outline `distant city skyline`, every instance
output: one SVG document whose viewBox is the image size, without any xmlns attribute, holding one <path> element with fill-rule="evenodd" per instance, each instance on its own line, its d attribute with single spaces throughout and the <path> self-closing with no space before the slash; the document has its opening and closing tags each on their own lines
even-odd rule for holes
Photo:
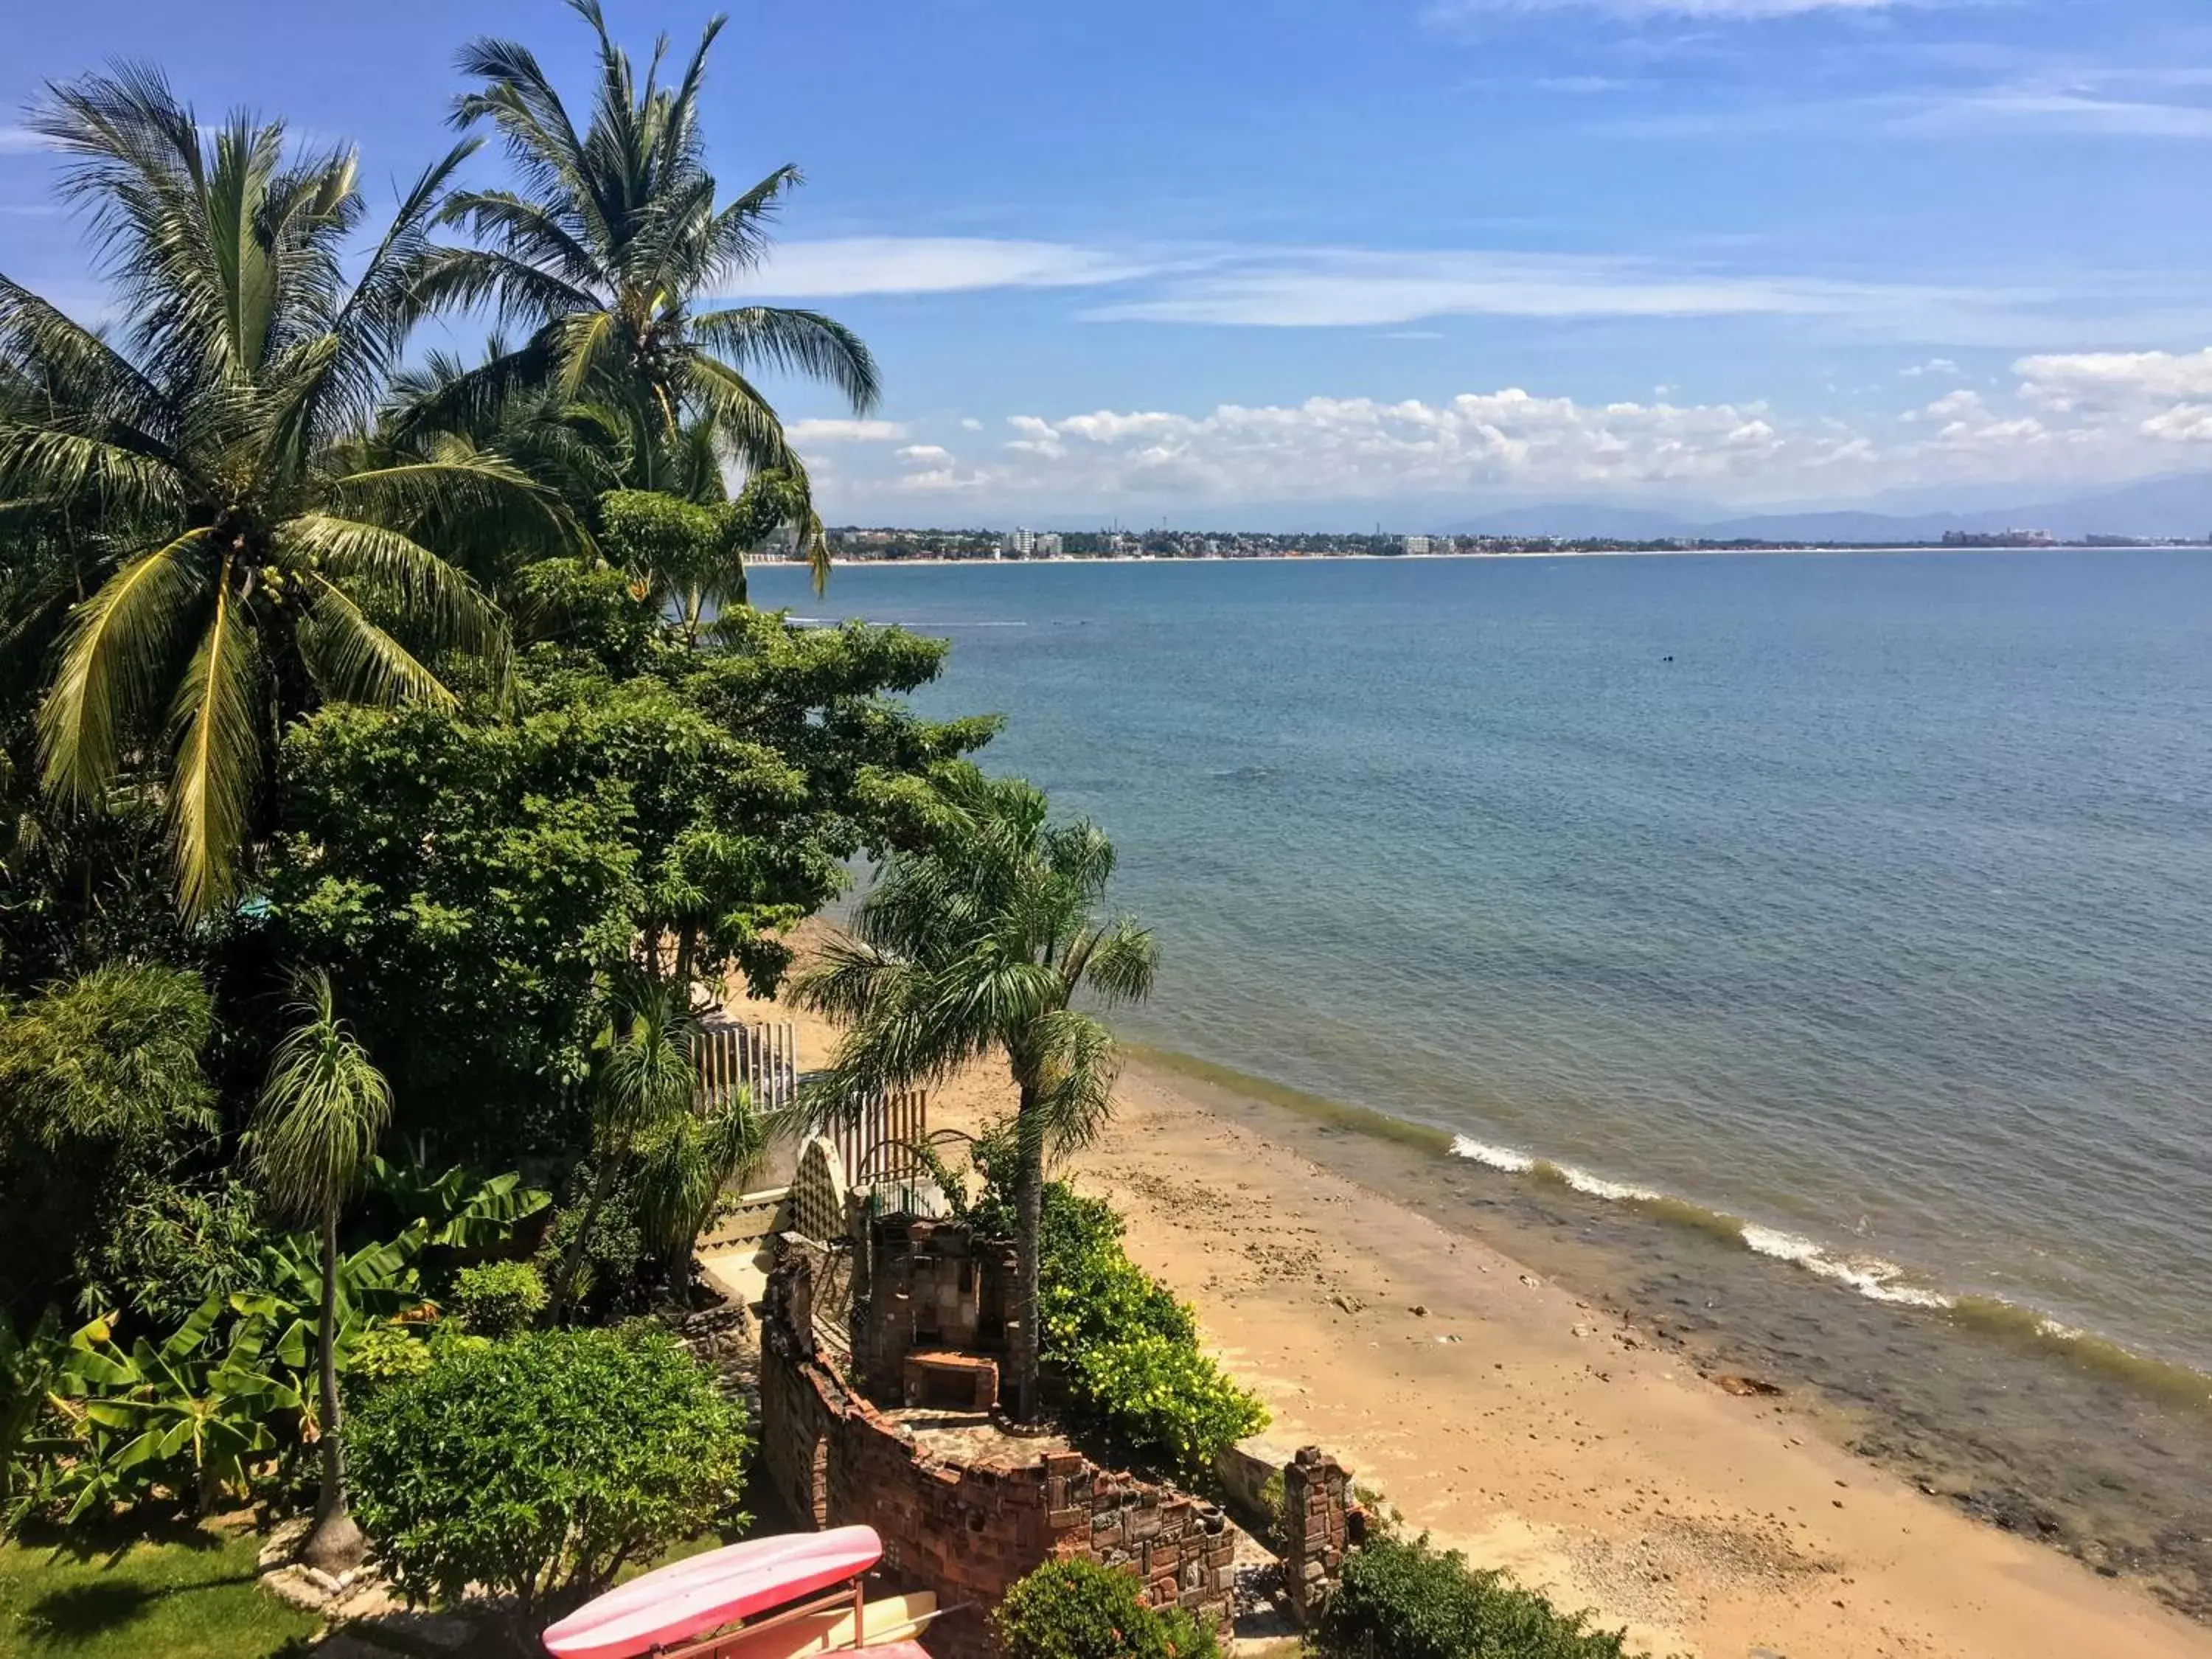
<svg viewBox="0 0 2212 1659">
<path fill-rule="evenodd" d="M 709 140 L 726 193 L 792 160 L 810 174 L 750 293 L 819 303 L 861 331 L 885 364 L 885 406 L 858 421 L 817 396 L 777 387 L 831 518 L 1027 522 L 1318 514 L 1439 520 L 1564 500 L 1700 514 L 1867 504 L 1905 512 L 2054 496 L 2212 465 L 2212 223 L 2202 181 L 2212 145 L 2212 21 L 2182 0 L 1266 0 L 1231 9 L 1130 0 L 1115 8 L 977 0 L 920 9 L 862 0 L 844 7 L 737 11 L 709 96 Z M 290 115 L 304 138 L 359 142 L 366 181 L 382 196 L 443 143 L 455 48 L 478 30 L 527 39 L 580 104 L 586 32 L 551 0 L 320 6 L 284 15 L 223 0 L 188 9 L 110 1 L 18 11 L 0 75 L 0 270 L 93 320 L 106 301 L 19 109 L 40 87 L 125 53 L 159 62 L 208 116 L 244 104 Z M 710 6 L 611 0 L 612 27 L 641 52 L 659 30 L 689 38 Z M 429 343 L 474 349 L 477 329 Z M 1042 89 L 1010 109 L 1006 86 Z"/>
</svg>

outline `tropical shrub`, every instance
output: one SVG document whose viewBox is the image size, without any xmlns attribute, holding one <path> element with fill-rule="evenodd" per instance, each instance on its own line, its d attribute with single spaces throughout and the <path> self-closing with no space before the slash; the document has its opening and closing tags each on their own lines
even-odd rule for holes
<svg viewBox="0 0 2212 1659">
<path fill-rule="evenodd" d="M 1318 1650 L 1333 1659 L 1364 1659 L 1370 1653 L 1393 1659 L 1622 1659 L 1624 1633 L 1593 1631 L 1587 1614 L 1564 1615 L 1540 1595 L 1516 1585 L 1504 1573 L 1472 1570 L 1461 1553 L 1435 1551 L 1424 1536 L 1413 1541 L 1380 1538 L 1349 1556 L 1314 1636 Z"/>
<path fill-rule="evenodd" d="M 556 1330 L 447 1352 L 423 1376 L 378 1389 L 363 1401 L 349 1431 L 356 1516 L 375 1539 L 401 1592 L 416 1602 L 455 1599 L 471 1583 L 513 1596 L 517 1629 L 535 1632 L 548 1620 L 611 1585 L 623 1567 L 716 1524 L 734 1524 L 747 1440 L 743 1408 L 718 1392 L 713 1376 L 665 1333 Z"/>
<path fill-rule="evenodd" d="M 1182 1609 L 1155 1610 L 1145 1604 L 1142 1583 L 1134 1575 L 1080 1559 L 1048 1563 L 1012 1587 L 994 1615 L 996 1632 L 1006 1659 L 1214 1659 L 1218 1650 L 1214 1633 Z"/>
<path fill-rule="evenodd" d="M 470 1333 L 494 1338 L 512 1336 L 531 1327 L 547 1304 L 547 1289 L 537 1269 L 527 1261 L 501 1260 L 463 1269 L 457 1277 L 447 1306 Z"/>
<path fill-rule="evenodd" d="M 415 1328 L 399 1325 L 380 1325 L 366 1331 L 353 1346 L 349 1376 L 356 1392 L 364 1392 L 382 1385 L 421 1376 L 431 1368 L 436 1359 L 432 1346 Z"/>
<path fill-rule="evenodd" d="M 1072 1356 L 1070 1376 L 1084 1405 L 1117 1436 L 1133 1445 L 1165 1455 L 1186 1480 L 1202 1484 L 1209 1479 L 1215 1456 L 1224 1448 L 1262 1430 L 1268 1415 L 1253 1395 L 1239 1387 L 1192 1343 L 1176 1341 L 1156 1333 L 1141 1333 L 1125 1339 L 1086 1346 Z"/>
<path fill-rule="evenodd" d="M 278 1432 L 303 1407 L 301 1389 L 278 1374 L 270 1318 L 257 1314 L 234 1320 L 222 1298 L 211 1298 L 158 1346 L 142 1335 L 124 1349 L 106 1317 L 91 1322 L 71 1335 L 52 1396 L 58 1434 L 39 1449 L 46 1454 L 33 1501 L 61 1510 L 66 1521 L 165 1494 L 207 1510 L 222 1495 L 246 1488 L 258 1466 L 273 1459 L 282 1448 Z"/>
<path fill-rule="evenodd" d="M 1079 1195 L 1060 1182 L 1045 1190 L 1042 1230 L 1040 1305 L 1044 1357 L 1068 1382 L 1073 1408 L 1101 1431 L 1137 1451 L 1162 1458 L 1194 1484 L 1209 1481 L 1214 1458 L 1222 1449 L 1266 1427 L 1265 1408 L 1202 1352 L 1191 1309 L 1127 1258 L 1121 1243 L 1125 1224 L 1105 1200 Z M 1008 1212 L 996 1182 L 975 1206 L 977 1223 L 988 1231 Z"/>
</svg>

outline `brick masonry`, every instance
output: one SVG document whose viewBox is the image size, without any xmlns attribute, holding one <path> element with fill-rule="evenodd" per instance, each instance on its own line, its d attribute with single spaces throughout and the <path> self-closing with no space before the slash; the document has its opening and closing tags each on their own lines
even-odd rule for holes
<svg viewBox="0 0 2212 1659">
<path fill-rule="evenodd" d="M 1015 1583 L 1047 1560 L 1085 1558 L 1138 1575 L 1152 1606 L 1180 1606 L 1224 1630 L 1231 1615 L 1234 1534 L 1222 1511 L 1190 1495 L 1101 1468 L 1075 1451 L 1048 1450 L 1017 1461 L 960 1462 L 926 1447 L 851 1387 L 815 1345 L 811 1255 L 787 1250 L 769 1276 L 762 1324 L 761 1394 L 763 1457 L 769 1478 L 792 1513 L 821 1525 L 870 1524 L 884 1540 L 886 1568 L 936 1592 L 943 1607 L 976 1603 L 979 1611 L 939 1620 L 925 1639 L 938 1659 L 985 1659 L 994 1650 L 983 1614 Z"/>
<path fill-rule="evenodd" d="M 1284 1510 L 1285 1553 L 1282 1562 L 1285 1587 L 1293 1619 L 1302 1627 L 1310 1628 L 1325 1601 L 1352 1543 L 1349 1472 L 1316 1447 L 1300 1449 L 1284 1469 Z"/>
</svg>

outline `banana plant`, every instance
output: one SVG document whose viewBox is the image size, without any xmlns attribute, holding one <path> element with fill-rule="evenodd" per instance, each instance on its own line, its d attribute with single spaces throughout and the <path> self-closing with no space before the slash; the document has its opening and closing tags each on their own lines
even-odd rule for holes
<svg viewBox="0 0 2212 1659">
<path fill-rule="evenodd" d="M 0 1399 L 0 1538 L 9 1534 L 41 1491 L 46 1462 L 59 1443 L 40 1432 L 47 1425 L 51 1397 L 58 1382 L 69 1346 L 58 1310 L 49 1306 L 26 1334 L 19 1335 L 11 1319 L 0 1314 L 0 1388 L 5 1388 L 4 1399 Z"/>
<path fill-rule="evenodd" d="M 54 1403 L 77 1442 L 75 1458 L 61 1462 L 57 1495 L 70 1499 L 64 1520 L 71 1522 L 94 1508 L 138 1502 L 159 1487 L 192 1497 L 204 1512 L 225 1490 L 246 1485 L 253 1465 L 274 1456 L 280 1448 L 270 1419 L 301 1409 L 301 1394 L 266 1370 L 269 1322 L 258 1316 L 241 1318 L 230 1325 L 227 1342 L 216 1339 L 228 1307 L 228 1298 L 212 1296 L 159 1346 L 141 1336 L 125 1352 L 114 1342 L 110 1316 L 92 1321 L 71 1336 Z"/>
</svg>

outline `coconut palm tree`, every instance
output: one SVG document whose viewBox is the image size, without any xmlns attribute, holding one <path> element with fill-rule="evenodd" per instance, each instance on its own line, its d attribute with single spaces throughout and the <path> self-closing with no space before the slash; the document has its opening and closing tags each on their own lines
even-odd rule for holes
<svg viewBox="0 0 2212 1659">
<path fill-rule="evenodd" d="M 879 1091 L 931 1085 L 985 1055 L 1003 1055 L 1019 1093 L 1014 1123 L 1018 1273 L 1013 1394 L 1018 1413 L 1034 1416 L 1037 1401 L 1039 1240 L 1046 1157 L 1084 1146 L 1109 1117 L 1118 1065 L 1113 1033 L 1098 1018 L 1073 1006 L 1080 992 L 1107 1006 L 1143 1000 L 1152 987 L 1157 956 L 1152 935 L 1132 921 L 1102 914 L 1115 856 L 1108 838 L 1087 821 L 1052 826 L 1044 794 L 1024 781 L 993 779 L 964 766 L 945 780 L 945 822 L 927 851 L 895 856 L 856 911 L 851 933 L 835 936 L 795 983 L 798 1000 L 847 1027 L 817 1097 L 829 1109 Z"/>
<path fill-rule="evenodd" d="M 247 1142 L 249 1163 L 276 1208 L 318 1228 L 320 1237 L 320 1301 L 319 1327 L 320 1483 L 314 1523 L 301 1552 L 307 1564 L 335 1574 L 359 1565 L 365 1547 L 362 1535 L 349 1513 L 345 1494 L 341 1409 L 337 1367 L 337 1225 L 344 1206 L 357 1189 L 392 1112 L 390 1085 L 356 1037 L 337 1016 L 328 975 L 315 971 L 301 978 L 295 1010 L 298 1020 L 278 1043 Z"/>
<path fill-rule="evenodd" d="M 532 52 L 518 43 L 483 38 L 463 50 L 461 69 L 483 85 L 458 100 L 453 119 L 462 128 L 486 122 L 500 135 L 523 188 L 456 192 L 442 217 L 469 230 L 478 246 L 441 252 L 421 290 L 427 304 L 494 310 L 501 319 L 528 329 L 526 339 L 450 384 L 416 416 L 435 422 L 499 402 L 518 387 L 556 387 L 563 398 L 625 410 L 636 438 L 623 483 L 635 489 L 667 489 L 686 465 L 684 429 L 704 416 L 721 451 L 747 469 L 806 477 L 774 410 L 752 378 L 764 370 L 799 374 L 835 386 L 858 413 L 872 409 L 880 392 L 877 368 L 866 346 L 847 328 L 816 311 L 718 302 L 725 285 L 757 267 L 767 252 L 766 223 L 801 177 L 787 165 L 725 204 L 706 165 L 699 105 L 708 52 L 726 19 L 714 18 L 677 77 L 662 82 L 663 41 L 640 83 L 629 57 L 610 40 L 599 0 L 569 0 L 597 34 L 599 77 L 590 118 L 581 133 Z M 810 503 L 800 526 L 823 576 L 827 548 Z"/>
<path fill-rule="evenodd" d="M 390 702 L 452 699 L 427 653 L 457 649 L 500 671 L 506 635 L 496 607 L 420 538 L 419 526 L 489 506 L 543 526 L 556 510 L 516 469 L 491 453 L 363 466 L 348 437 L 367 428 L 413 319 L 433 217 L 466 143 L 423 171 L 364 260 L 352 248 L 365 213 L 351 151 L 299 152 L 282 124 L 238 115 L 205 130 L 155 70 L 127 67 L 52 88 L 28 124 L 64 158 L 64 197 L 85 212 L 114 293 L 115 337 L 76 322 L 18 283 L 0 282 L 0 502 L 39 507 L 91 534 L 104 554 L 71 615 L 39 715 L 44 785 L 66 800 L 98 801 L 121 769 L 164 755 L 179 896 L 189 915 L 224 902 L 267 799 L 260 786 L 282 720 L 317 697 Z"/>
</svg>

